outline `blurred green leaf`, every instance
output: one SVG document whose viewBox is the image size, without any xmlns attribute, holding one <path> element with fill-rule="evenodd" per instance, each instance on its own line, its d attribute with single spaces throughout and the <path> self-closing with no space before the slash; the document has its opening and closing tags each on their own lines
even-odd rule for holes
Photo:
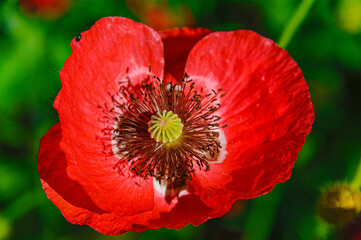
<svg viewBox="0 0 361 240">
<path fill-rule="evenodd" d="M 4 157 L 6 156 L 1 156 L 0 169 L 0 202 L 5 201 L 12 199 L 16 196 L 19 195 L 26 190 L 29 186 L 29 182 L 30 178 L 29 173 L 25 168 L 20 167 L 16 164 L 11 164 L 12 161 L 17 161 L 14 159 Z"/>
</svg>

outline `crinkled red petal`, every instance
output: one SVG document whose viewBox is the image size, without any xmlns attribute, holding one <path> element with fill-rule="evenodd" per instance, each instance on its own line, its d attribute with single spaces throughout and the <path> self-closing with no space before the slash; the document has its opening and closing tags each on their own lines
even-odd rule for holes
<svg viewBox="0 0 361 240">
<path fill-rule="evenodd" d="M 51 128 L 41 140 L 40 149 L 38 157 L 38 166 L 41 182 L 44 190 L 48 198 L 57 206 L 68 221 L 74 224 L 87 225 L 104 234 L 117 235 L 130 231 L 137 232 L 141 232 L 150 229 L 157 229 L 163 227 L 179 229 L 188 224 L 199 225 L 208 219 L 221 216 L 229 210 L 228 206 L 221 209 L 212 209 L 206 206 L 197 195 L 191 194 L 182 196 L 178 199 L 174 199 L 170 204 L 166 203 L 164 196 L 155 191 L 153 208 L 149 211 L 129 216 L 122 216 L 114 212 L 105 211 L 99 208 L 91 199 L 85 189 L 78 182 L 71 179 L 66 172 L 67 164 L 67 160 L 66 156 L 59 146 L 62 138 L 61 128 L 60 124 L 56 124 Z"/>
<path fill-rule="evenodd" d="M 196 169 L 195 176 L 192 180 L 187 183 L 188 191 L 201 197 L 202 201 L 208 206 L 215 209 L 229 208 L 235 200 L 242 198 L 237 192 L 227 190 L 226 184 L 232 181 L 232 169 L 222 163 L 210 163 L 210 171 L 206 172 L 203 170 Z"/>
<path fill-rule="evenodd" d="M 227 140 L 227 155 L 225 161 L 221 164 L 213 164 L 209 173 L 199 174 L 191 184 L 193 191 L 199 194 L 204 202 L 209 206 L 221 205 L 225 201 L 233 196 L 237 198 L 252 198 L 268 192 L 278 183 L 286 181 L 290 176 L 294 163 L 306 137 L 310 133 L 314 117 L 314 113 L 308 88 L 301 71 L 296 63 L 285 50 L 276 45 L 273 41 L 247 29 L 230 32 L 218 32 L 209 34 L 197 43 L 189 54 L 185 70 L 188 75 L 197 82 L 215 90 L 224 89 L 227 95 L 220 99 L 221 107 L 218 113 L 222 118 L 222 123 L 229 125 L 223 129 Z M 229 170 L 221 174 L 217 167 Z M 225 190 L 230 194 L 224 194 L 223 200 L 221 193 Z M 213 195 L 220 196 L 216 198 L 208 198 Z"/>
<path fill-rule="evenodd" d="M 178 82 L 183 76 L 184 72 L 185 65 L 189 53 L 195 44 L 201 39 L 213 31 L 209 29 L 205 28 L 196 28 L 184 27 L 182 28 L 177 28 L 160 31 L 159 32 L 162 38 L 164 47 L 165 68 L 165 72 L 173 75 Z"/>
<path fill-rule="evenodd" d="M 54 106 L 59 114 L 63 136 L 60 146 L 66 156 L 67 162 L 67 175 L 73 180 L 78 182 L 85 190 L 91 200 L 101 209 L 108 212 L 115 212 L 120 215 L 129 215 L 147 211 L 153 208 L 153 191 L 152 182 L 119 174 L 114 167 L 119 160 L 111 154 L 112 149 L 101 140 L 105 137 L 110 141 L 111 136 L 105 134 L 103 130 L 112 129 L 115 122 L 114 115 L 104 119 L 115 104 L 112 100 L 112 96 L 118 97 L 120 85 L 125 85 L 131 88 L 147 78 L 151 74 L 162 77 L 164 65 L 162 41 L 158 33 L 144 25 L 125 18 L 115 17 L 108 17 L 100 20 L 88 31 L 82 33 L 80 38 L 74 39 L 71 44 L 73 52 L 66 61 L 60 73 L 62 88 L 56 99 Z"/>
</svg>

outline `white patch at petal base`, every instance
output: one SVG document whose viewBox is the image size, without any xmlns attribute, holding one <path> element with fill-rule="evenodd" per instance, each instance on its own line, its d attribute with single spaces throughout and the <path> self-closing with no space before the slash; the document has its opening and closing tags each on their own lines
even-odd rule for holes
<svg viewBox="0 0 361 240">
<path fill-rule="evenodd" d="M 164 181 L 161 181 L 161 185 L 154 177 L 153 179 L 153 186 L 154 190 L 162 194 L 162 196 L 165 196 L 167 187 L 167 185 L 168 184 L 164 183 Z"/>
<path fill-rule="evenodd" d="M 187 190 L 185 189 L 183 190 L 181 190 L 178 195 L 179 199 L 181 197 L 189 194 Z"/>
<path fill-rule="evenodd" d="M 159 193 L 164 197 L 166 197 L 167 183 L 165 181 L 161 181 L 161 183 L 154 178 L 153 179 L 153 185 L 154 191 L 158 192 Z M 190 193 L 186 190 L 188 189 L 184 189 L 179 192 L 178 197 L 179 198 L 183 196 L 187 195 Z M 173 202 L 175 198 L 177 201 L 177 197 L 175 197 L 172 199 L 172 203 Z"/>
<path fill-rule="evenodd" d="M 218 129 L 217 131 L 219 134 L 219 135 L 218 139 L 222 148 L 219 149 L 220 153 L 216 161 L 211 162 L 213 163 L 221 163 L 225 160 L 227 153 L 228 153 L 226 149 L 227 146 L 227 142 L 226 137 L 223 130 L 222 129 Z"/>
<path fill-rule="evenodd" d="M 119 152 L 118 141 L 112 138 L 117 135 L 113 133 L 111 137 L 112 141 L 111 139 L 112 150 L 115 157 L 120 159 L 122 158 L 120 154 L 117 152 Z M 114 124 L 113 129 L 115 130 L 119 128 L 119 123 L 117 120 Z"/>
</svg>

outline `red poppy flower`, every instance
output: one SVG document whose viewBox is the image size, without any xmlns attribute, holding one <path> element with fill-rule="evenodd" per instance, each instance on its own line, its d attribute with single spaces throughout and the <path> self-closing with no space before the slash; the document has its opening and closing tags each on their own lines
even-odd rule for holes
<svg viewBox="0 0 361 240">
<path fill-rule="evenodd" d="M 190 8 L 185 4 L 179 3 L 175 5 L 173 1 L 171 5 L 168 0 L 163 1 L 153 0 L 144 1 L 142 0 L 127 0 L 126 2 L 128 7 L 132 12 L 136 16 L 143 22 L 147 25 L 157 30 L 171 28 L 181 26 L 192 26 L 194 23 L 194 19 L 193 14 Z"/>
<path fill-rule="evenodd" d="M 72 3 L 72 0 L 21 0 L 20 3 L 22 10 L 31 15 L 34 15 L 42 17 L 48 19 L 54 19 L 59 17 L 65 14 L 69 9 Z"/>
<path fill-rule="evenodd" d="M 53 105 L 59 113 L 60 122 L 51 128 L 41 140 L 38 165 L 42 185 L 49 199 L 57 206 L 68 221 L 75 224 L 86 224 L 104 234 L 117 235 L 128 231 L 141 232 L 147 229 L 157 229 L 162 227 L 179 229 L 188 224 L 199 225 L 208 219 L 224 215 L 236 199 L 253 198 L 271 191 L 275 184 L 288 180 L 294 163 L 314 120 L 314 114 L 307 85 L 299 68 L 291 57 L 271 40 L 251 31 L 214 32 L 203 28 L 186 28 L 157 32 L 144 25 L 125 18 L 111 17 L 101 19 L 89 30 L 76 37 L 71 44 L 73 51 L 60 72 L 62 88 Z"/>
</svg>

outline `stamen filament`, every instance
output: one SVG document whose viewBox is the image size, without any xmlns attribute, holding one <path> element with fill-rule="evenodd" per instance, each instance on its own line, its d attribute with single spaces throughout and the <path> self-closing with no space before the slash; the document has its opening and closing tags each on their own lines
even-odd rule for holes
<svg viewBox="0 0 361 240">
<path fill-rule="evenodd" d="M 126 164 L 137 175 L 144 178 L 151 176 L 160 182 L 164 180 L 185 183 L 186 178 L 191 180 L 195 172 L 194 167 L 208 171 L 210 167 L 209 163 L 221 147 L 218 139 L 219 135 L 217 131 L 221 128 L 218 122 L 221 118 L 214 114 L 220 106 L 217 102 L 217 96 L 215 92 L 202 96 L 195 91 L 195 84 L 186 74 L 178 84 L 165 83 L 158 78 L 153 77 L 150 84 L 143 82 L 139 93 L 130 94 L 124 86 L 119 92 L 121 99 L 117 100 L 113 97 L 115 108 L 119 115 L 114 118 L 113 114 L 108 114 L 118 121 L 113 132 L 112 139 L 114 143 L 115 155 L 121 158 L 115 167 L 120 171 Z M 127 100 L 130 104 L 126 106 L 122 101 Z"/>
</svg>

